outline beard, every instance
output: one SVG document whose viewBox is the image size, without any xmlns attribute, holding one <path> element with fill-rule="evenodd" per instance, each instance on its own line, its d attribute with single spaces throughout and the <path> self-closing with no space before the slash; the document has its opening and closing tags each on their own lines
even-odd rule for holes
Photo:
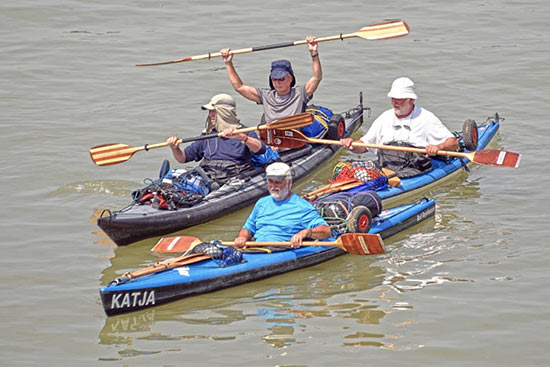
<svg viewBox="0 0 550 367">
<path fill-rule="evenodd" d="M 282 201 L 288 198 L 290 193 L 290 189 L 287 185 L 285 187 L 281 189 L 277 188 L 268 188 L 269 192 L 275 201 Z"/>
</svg>

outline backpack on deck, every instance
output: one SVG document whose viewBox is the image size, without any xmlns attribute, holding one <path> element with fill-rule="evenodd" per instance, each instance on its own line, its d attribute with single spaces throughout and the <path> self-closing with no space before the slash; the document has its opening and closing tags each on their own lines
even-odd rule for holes
<svg viewBox="0 0 550 367">
<path fill-rule="evenodd" d="M 370 229 L 372 222 L 372 218 L 378 216 L 382 210 L 382 201 L 379 195 L 372 191 L 366 191 L 364 192 L 352 193 L 346 192 L 336 193 L 322 198 L 313 203 L 314 206 L 330 227 L 333 232 L 338 235 L 348 232 L 357 232 L 366 233 Z"/>
</svg>

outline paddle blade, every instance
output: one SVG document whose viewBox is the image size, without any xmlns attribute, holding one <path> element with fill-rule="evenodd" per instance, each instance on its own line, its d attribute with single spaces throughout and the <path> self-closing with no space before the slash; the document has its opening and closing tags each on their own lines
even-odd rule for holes
<svg viewBox="0 0 550 367">
<path fill-rule="evenodd" d="M 346 251 L 352 254 L 361 255 L 381 254 L 385 252 L 382 239 L 380 234 L 346 233 L 339 238 L 337 242 L 341 243 L 345 251 Z"/>
<path fill-rule="evenodd" d="M 365 39 L 372 40 L 381 40 L 395 38 L 405 36 L 409 34 L 409 28 L 407 23 L 403 21 L 399 20 L 400 21 L 391 21 L 372 25 L 361 28 L 356 34 L 358 36 Z"/>
<path fill-rule="evenodd" d="M 518 153 L 496 150 L 487 149 L 489 150 L 485 150 L 475 151 L 472 159 L 471 160 L 475 163 L 496 166 L 518 168 L 519 166 L 521 155 Z"/>
<path fill-rule="evenodd" d="M 93 147 L 89 150 L 92 161 L 97 165 L 102 166 L 113 165 L 127 161 L 137 151 L 136 148 L 127 145 L 121 144 L 107 144 Z"/>
<path fill-rule="evenodd" d="M 302 113 L 286 117 L 279 119 L 267 124 L 259 127 L 262 129 L 277 129 L 281 130 L 290 129 L 296 129 L 311 125 L 314 121 L 314 118 L 312 114 L 307 112 Z"/>
<path fill-rule="evenodd" d="M 302 147 L 308 143 L 307 139 L 304 135 L 297 131 L 293 130 L 285 130 L 270 129 L 266 130 L 260 130 L 260 137 L 266 145 L 278 147 L 282 148 L 293 149 Z"/>
<path fill-rule="evenodd" d="M 186 251 L 203 242 L 201 240 L 195 237 L 189 236 L 178 236 L 174 237 L 169 237 L 161 238 L 157 243 L 150 251 L 156 252 L 169 253 L 181 253 Z"/>
</svg>

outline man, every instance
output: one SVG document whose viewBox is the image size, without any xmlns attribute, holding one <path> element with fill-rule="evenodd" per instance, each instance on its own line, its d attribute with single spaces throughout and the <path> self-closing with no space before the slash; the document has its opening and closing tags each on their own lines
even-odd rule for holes
<svg viewBox="0 0 550 367">
<path fill-rule="evenodd" d="M 274 162 L 266 168 L 266 178 L 270 196 L 264 197 L 258 200 L 247 220 L 234 241 L 237 246 L 244 246 L 246 241 L 250 241 L 253 236 L 258 242 L 275 241 L 290 241 L 292 247 L 296 248 L 301 246 L 304 239 L 328 239 L 331 235 L 330 228 L 311 203 L 291 192 L 292 179 L 290 167 L 286 163 L 280 162 Z"/>
<path fill-rule="evenodd" d="M 223 136 L 214 138 L 195 141 L 183 150 L 179 149 L 178 136 L 172 136 L 166 140 L 172 151 L 174 158 L 181 163 L 202 160 L 201 165 L 213 178 L 221 184 L 231 176 L 252 167 L 251 160 L 253 154 L 264 154 L 267 148 L 254 131 L 246 133 L 233 133 L 235 129 L 244 127 L 237 118 L 235 101 L 229 94 L 218 94 L 212 98 L 208 104 L 202 106 L 202 110 L 208 110 L 208 116 L 206 122 L 205 132 L 223 132 Z"/>
<path fill-rule="evenodd" d="M 313 96 L 319 85 L 322 79 L 322 70 L 319 58 L 318 49 L 316 38 L 312 36 L 308 36 L 306 40 L 312 60 L 313 71 L 313 75 L 304 86 L 300 85 L 296 86 L 296 80 L 292 69 L 291 64 L 288 60 L 278 60 L 272 62 L 271 71 L 269 78 L 269 82 L 270 88 L 257 88 L 244 84 L 234 68 L 232 60 L 234 56 L 230 53 L 230 49 L 224 49 L 220 51 L 224 60 L 229 80 L 235 90 L 244 97 L 259 104 L 263 105 L 265 122 L 268 123 L 280 118 L 304 112 L 306 106 Z"/>
<path fill-rule="evenodd" d="M 456 138 L 433 113 L 415 104 L 417 97 L 414 82 L 406 77 L 400 77 L 394 81 L 388 95 L 391 99 L 392 108 L 382 113 L 373 123 L 366 134 L 357 143 L 386 144 L 393 141 L 403 141 L 418 147 L 424 147 L 428 156 L 435 156 L 439 150 L 446 150 L 453 151 L 458 149 L 459 145 Z M 345 138 L 340 140 L 344 147 L 355 153 L 365 153 L 368 148 L 352 146 L 353 138 Z"/>
</svg>

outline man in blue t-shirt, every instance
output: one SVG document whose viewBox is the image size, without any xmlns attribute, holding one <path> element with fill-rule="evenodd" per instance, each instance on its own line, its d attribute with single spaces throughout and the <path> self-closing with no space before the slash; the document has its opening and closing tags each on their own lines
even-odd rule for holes
<svg viewBox="0 0 550 367">
<path fill-rule="evenodd" d="M 310 202 L 291 192 L 292 178 L 290 168 L 286 163 L 276 162 L 266 167 L 266 174 L 268 189 L 271 195 L 258 200 L 247 220 L 234 241 L 237 246 L 242 246 L 253 237 L 257 242 L 282 241 L 289 241 L 294 248 L 301 247 L 303 239 L 325 239 L 331 237 L 331 229 Z"/>
</svg>

